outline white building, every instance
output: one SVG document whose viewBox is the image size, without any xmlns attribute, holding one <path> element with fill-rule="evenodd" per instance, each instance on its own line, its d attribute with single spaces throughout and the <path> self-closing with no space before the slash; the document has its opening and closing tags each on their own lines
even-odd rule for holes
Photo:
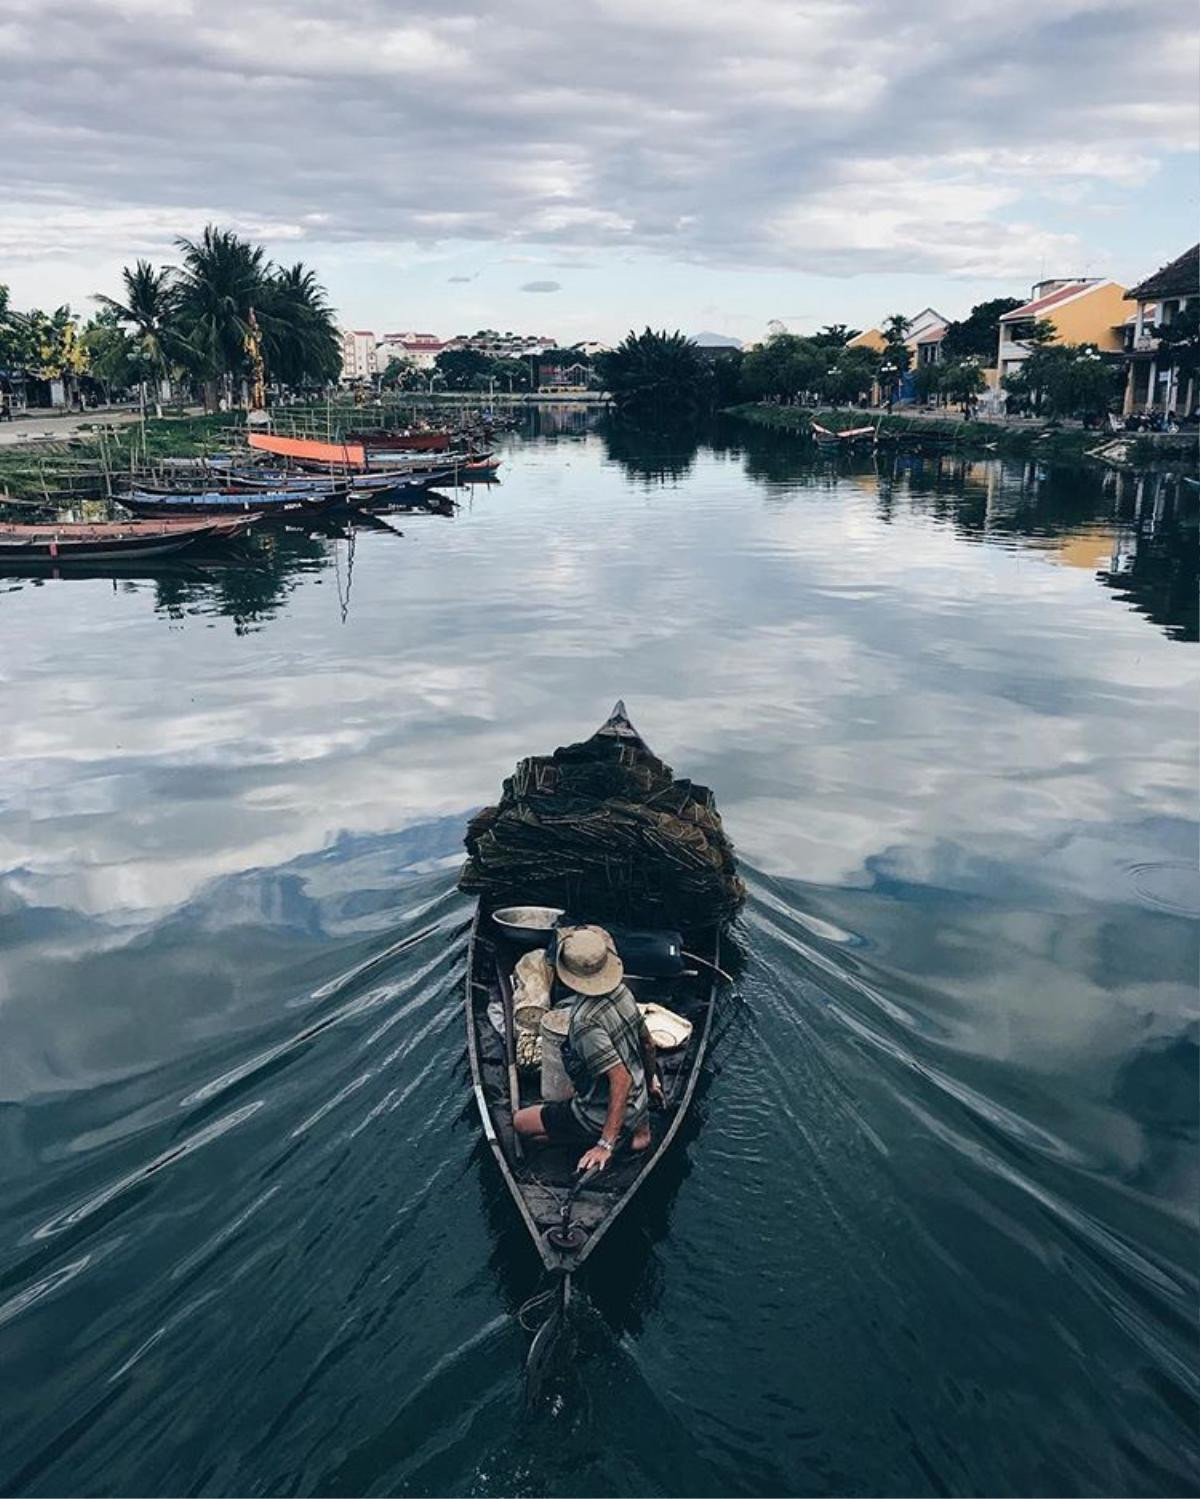
<svg viewBox="0 0 1200 1499">
<path fill-rule="evenodd" d="M 509 331 L 502 333 L 492 330 L 481 330 L 471 335 L 459 335 L 452 341 L 455 347 L 473 350 L 492 358 L 526 358 L 530 355 L 537 355 L 558 346 L 554 338 L 543 335 L 519 335 Z"/>
<path fill-rule="evenodd" d="M 406 332 L 386 333 L 378 343 L 377 356 L 380 370 L 385 370 L 389 362 L 394 359 L 406 360 L 421 370 L 432 370 L 438 354 L 458 346 L 455 341 L 445 341 L 430 333 L 410 331 Z"/>
<path fill-rule="evenodd" d="M 342 383 L 372 380 L 379 372 L 376 334 L 369 330 L 343 330 L 342 335 Z"/>
</svg>

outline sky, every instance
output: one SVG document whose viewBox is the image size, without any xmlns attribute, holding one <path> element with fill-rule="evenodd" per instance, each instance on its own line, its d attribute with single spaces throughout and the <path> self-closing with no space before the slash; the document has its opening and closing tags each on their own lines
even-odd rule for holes
<svg viewBox="0 0 1200 1499">
<path fill-rule="evenodd" d="M 775 318 L 801 333 L 835 321 L 865 327 L 930 305 L 952 318 L 986 297 L 1025 294 L 1038 278 L 1088 273 L 1134 284 L 1196 240 L 1199 30 L 1192 0 L 922 0 L 914 7 L 876 0 L 578 0 L 575 4 L 295 0 L 0 0 L 1 277 L 16 307 L 70 305 L 86 315 L 94 292 L 117 292 L 121 267 L 139 257 L 169 264 L 176 240 L 214 221 L 260 240 L 277 261 L 315 266 L 345 327 L 452 335 L 481 327 L 608 342 L 647 324 L 756 339 Z"/>
</svg>

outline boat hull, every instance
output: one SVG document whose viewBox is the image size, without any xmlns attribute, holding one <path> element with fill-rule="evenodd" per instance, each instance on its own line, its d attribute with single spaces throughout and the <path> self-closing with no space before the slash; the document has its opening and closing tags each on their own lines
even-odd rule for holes
<svg viewBox="0 0 1200 1499">
<path fill-rule="evenodd" d="M 0 526 L 0 562 L 54 566 L 77 562 L 85 563 L 133 560 L 166 555 L 204 541 L 227 540 L 247 529 L 252 518 L 234 523 L 227 521 L 209 524 L 188 522 L 174 524 L 136 521 L 120 523 L 66 523 L 56 526 Z"/>
<path fill-rule="evenodd" d="M 708 1047 L 718 987 L 716 967 L 670 981 L 626 979 L 639 1001 L 660 1003 L 691 1021 L 692 1033 L 687 1045 L 676 1052 L 661 1052 L 658 1057 L 667 1105 L 651 1114 L 652 1141 L 645 1154 L 634 1155 L 626 1149 L 576 1198 L 572 1221 L 583 1234 L 579 1247 L 568 1252 L 554 1246 L 547 1233 L 559 1223 L 563 1198 L 573 1183 L 580 1146 L 530 1147 L 526 1158 L 514 1141 L 505 1046 L 488 1017 L 488 1005 L 505 1002 L 499 973 L 510 970 L 523 950 L 505 939 L 491 921 L 489 908 L 480 901 L 471 935 L 465 1000 L 468 1052 L 474 1096 L 489 1148 L 544 1266 L 553 1273 L 572 1274 L 583 1266 L 650 1177 L 677 1136 L 691 1104 Z M 719 931 L 712 928 L 692 935 L 693 951 L 713 965 L 719 964 Z M 521 1083 L 520 1105 L 539 1103 L 535 1079 L 533 1086 Z"/>
<path fill-rule="evenodd" d="M 225 516 L 255 514 L 259 519 L 292 519 L 310 517 L 346 502 L 347 490 L 338 490 L 314 496 L 301 492 L 289 492 L 285 495 L 269 491 L 225 493 L 217 491 L 193 494 L 168 493 L 158 494 L 147 491 L 137 491 L 120 497 L 119 503 L 136 515 L 148 517 L 168 517 Z"/>
</svg>

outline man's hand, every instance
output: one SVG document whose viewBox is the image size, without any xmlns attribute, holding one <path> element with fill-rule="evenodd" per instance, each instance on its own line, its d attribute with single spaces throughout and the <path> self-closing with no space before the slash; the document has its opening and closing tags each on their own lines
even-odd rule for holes
<svg viewBox="0 0 1200 1499">
<path fill-rule="evenodd" d="M 665 1097 L 660 1076 L 656 1076 L 648 1083 L 648 1093 L 651 1106 L 660 1109 L 665 1107 Z"/>
<path fill-rule="evenodd" d="M 604 1169 L 609 1165 L 612 1152 L 600 1146 L 596 1145 L 588 1149 L 579 1160 L 576 1170 L 578 1174 L 593 1168 Z"/>
</svg>

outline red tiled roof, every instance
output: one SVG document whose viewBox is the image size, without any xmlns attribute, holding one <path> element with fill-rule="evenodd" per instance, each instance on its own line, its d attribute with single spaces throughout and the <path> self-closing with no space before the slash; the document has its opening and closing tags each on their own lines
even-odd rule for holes
<svg viewBox="0 0 1200 1499">
<path fill-rule="evenodd" d="M 1057 305 L 1081 292 L 1105 284 L 1098 281 L 1074 281 L 1005 314 L 1001 317 L 1000 322 L 1022 320 L 1037 316 L 1045 310 Z"/>
</svg>

